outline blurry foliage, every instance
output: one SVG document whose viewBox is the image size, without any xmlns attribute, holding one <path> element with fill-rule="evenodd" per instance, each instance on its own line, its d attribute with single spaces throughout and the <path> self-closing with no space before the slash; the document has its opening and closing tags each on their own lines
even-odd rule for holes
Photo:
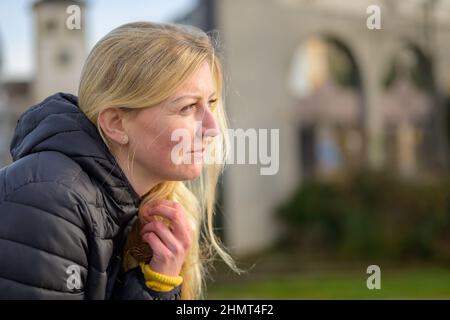
<svg viewBox="0 0 450 320">
<path fill-rule="evenodd" d="M 360 174 L 353 175 L 334 183 L 314 181 L 302 183 L 290 199 L 277 210 L 277 214 L 288 225 L 287 244 L 298 250 L 325 251 L 331 250 L 345 256 L 368 258 L 376 257 L 398 259 L 406 257 L 417 258 L 434 258 L 450 263 L 450 185 L 448 177 L 418 184 L 409 180 L 403 180 L 387 174 Z"/>
</svg>

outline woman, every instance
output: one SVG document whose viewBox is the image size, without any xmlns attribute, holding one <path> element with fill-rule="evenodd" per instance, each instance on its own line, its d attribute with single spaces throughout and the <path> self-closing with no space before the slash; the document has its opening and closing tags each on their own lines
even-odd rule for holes
<svg viewBox="0 0 450 320">
<path fill-rule="evenodd" d="M 222 169 L 223 159 L 218 159 L 219 150 L 226 149 L 226 119 L 222 103 L 222 76 L 221 65 L 210 38 L 198 29 L 178 25 L 138 22 L 124 25 L 113 30 L 97 43 L 87 58 L 80 80 L 78 98 L 69 94 L 59 93 L 49 97 L 23 114 L 18 122 L 11 146 L 14 163 L 0 170 L 0 298 L 54 299 L 193 299 L 201 297 L 206 264 L 216 251 L 230 267 L 237 270 L 232 260 L 215 238 L 212 224 L 217 181 Z M 203 161 L 208 154 L 210 161 Z"/>
</svg>

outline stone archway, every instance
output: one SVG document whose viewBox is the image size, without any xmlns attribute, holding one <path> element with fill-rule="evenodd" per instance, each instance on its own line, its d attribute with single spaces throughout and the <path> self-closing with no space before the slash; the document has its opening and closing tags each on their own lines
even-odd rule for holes
<svg viewBox="0 0 450 320">
<path fill-rule="evenodd" d="M 384 124 L 386 155 L 386 167 L 405 175 L 409 175 L 431 168 L 430 157 L 433 153 L 433 127 L 436 104 L 436 86 L 433 74 L 432 62 L 418 45 L 410 42 L 403 42 L 390 57 L 391 61 L 387 65 L 382 85 L 383 89 L 380 101 L 380 105 Z"/>
<path fill-rule="evenodd" d="M 324 35 L 306 37 L 297 47 L 293 55 L 288 84 L 290 93 L 294 96 L 294 116 L 298 122 L 299 130 L 299 156 L 303 174 L 307 176 L 316 175 L 332 175 L 361 166 L 364 161 L 364 118 L 363 95 L 360 71 L 355 58 L 349 47 L 342 41 L 336 37 Z"/>
</svg>

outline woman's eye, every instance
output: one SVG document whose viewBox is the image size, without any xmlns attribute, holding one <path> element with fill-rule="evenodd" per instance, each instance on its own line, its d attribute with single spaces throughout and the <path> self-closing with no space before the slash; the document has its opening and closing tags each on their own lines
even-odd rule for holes
<svg viewBox="0 0 450 320">
<path fill-rule="evenodd" d="M 189 113 L 193 109 L 197 107 L 197 105 L 196 104 L 192 104 L 181 108 L 180 112 L 183 113 Z M 215 100 L 210 100 L 209 103 L 210 109 L 214 110 L 216 106 L 217 99 L 213 99 Z"/>
<path fill-rule="evenodd" d="M 215 110 L 216 106 L 217 99 L 213 99 L 215 100 L 211 100 L 209 101 L 210 105 L 210 108 L 213 110 Z"/>
<path fill-rule="evenodd" d="M 186 106 L 181 109 L 180 111 L 183 113 L 189 112 L 190 111 L 194 108 L 195 108 L 196 105 L 195 104 L 191 104 L 191 105 Z"/>
</svg>

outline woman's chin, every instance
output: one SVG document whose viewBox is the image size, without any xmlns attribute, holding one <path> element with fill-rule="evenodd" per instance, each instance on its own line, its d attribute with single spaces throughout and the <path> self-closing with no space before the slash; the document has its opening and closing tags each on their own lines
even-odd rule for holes
<svg viewBox="0 0 450 320">
<path fill-rule="evenodd" d="M 176 170 L 178 171 L 176 175 L 173 180 L 183 181 L 192 180 L 193 180 L 199 177 L 202 173 L 202 169 L 203 165 L 201 164 L 192 164 L 188 165 L 184 165 L 182 169 L 180 170 Z"/>
<path fill-rule="evenodd" d="M 198 178 L 202 173 L 202 169 L 203 165 L 201 164 L 192 164 L 187 173 L 187 179 L 185 180 L 192 180 Z"/>
</svg>

